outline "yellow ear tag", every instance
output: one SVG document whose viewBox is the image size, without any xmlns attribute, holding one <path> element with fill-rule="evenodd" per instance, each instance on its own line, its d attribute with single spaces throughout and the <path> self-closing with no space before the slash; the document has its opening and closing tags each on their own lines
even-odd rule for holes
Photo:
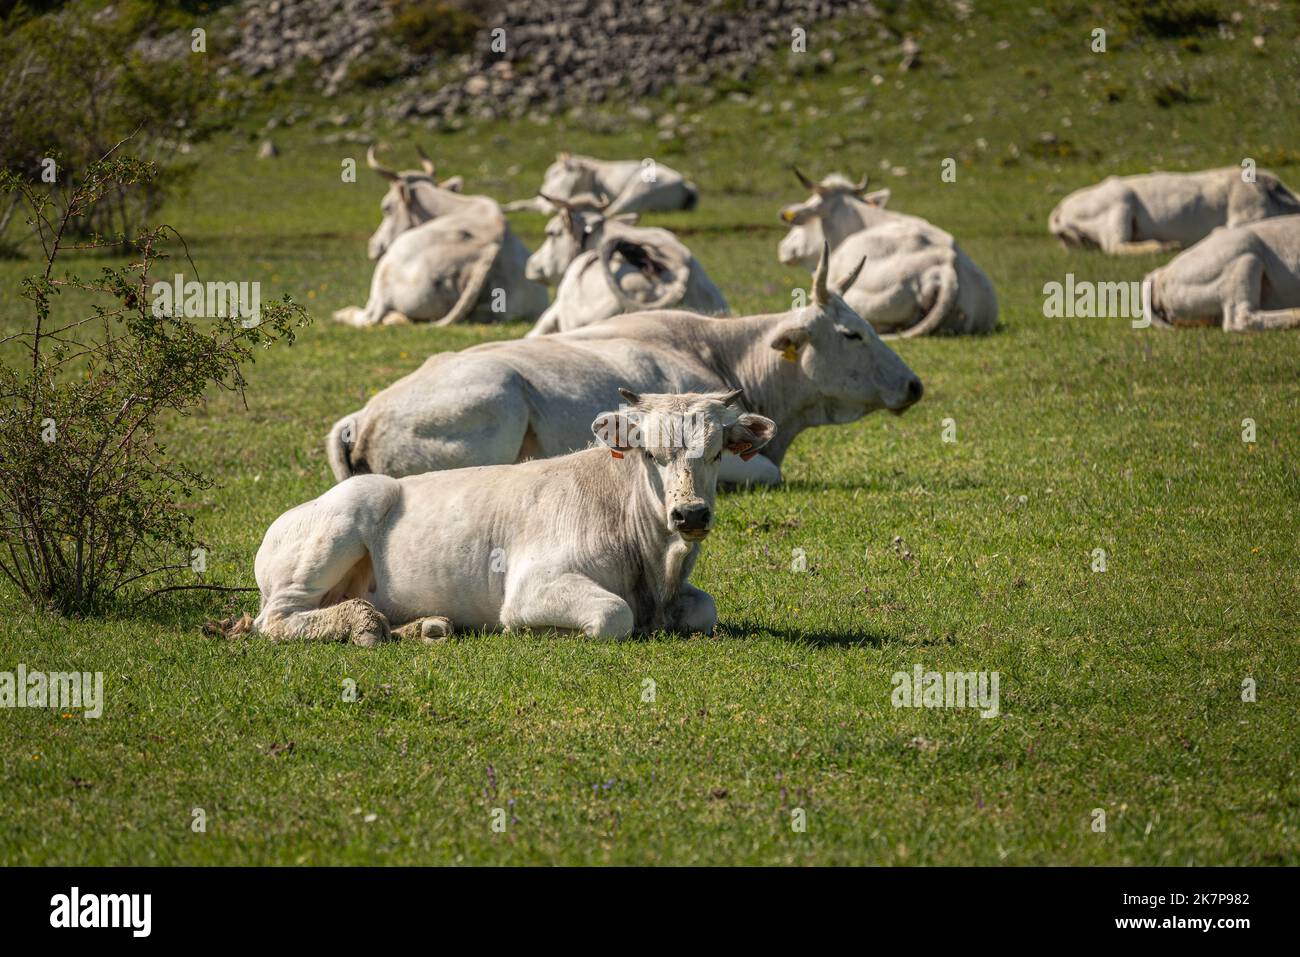
<svg viewBox="0 0 1300 957">
<path fill-rule="evenodd" d="M 615 449 L 610 449 L 612 458 L 617 459 L 623 459 L 624 455 L 622 452 Z"/>
<path fill-rule="evenodd" d="M 782 353 L 783 360 L 793 362 L 797 360 L 797 348 L 792 344 L 787 344 Z"/>
</svg>

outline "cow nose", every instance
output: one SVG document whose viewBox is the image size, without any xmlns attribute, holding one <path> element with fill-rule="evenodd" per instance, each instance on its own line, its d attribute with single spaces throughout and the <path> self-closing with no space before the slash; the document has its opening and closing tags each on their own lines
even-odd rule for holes
<svg viewBox="0 0 1300 957">
<path fill-rule="evenodd" d="M 711 520 L 711 509 L 706 505 L 697 503 L 684 506 L 675 506 L 669 514 L 675 528 L 684 531 L 693 531 L 707 529 Z"/>
<path fill-rule="evenodd" d="M 922 398 L 924 388 L 920 378 L 914 377 L 908 381 L 906 389 L 908 406 L 914 404 Z"/>
</svg>

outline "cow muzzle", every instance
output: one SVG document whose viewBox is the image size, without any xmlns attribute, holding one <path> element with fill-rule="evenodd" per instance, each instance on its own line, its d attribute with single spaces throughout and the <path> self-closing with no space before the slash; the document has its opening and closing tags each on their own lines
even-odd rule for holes
<svg viewBox="0 0 1300 957">
<path fill-rule="evenodd" d="M 907 382 L 903 389 L 901 399 L 888 406 L 890 412 L 896 415 L 901 414 L 921 399 L 924 393 L 924 388 L 920 379 L 913 375 Z"/>
<path fill-rule="evenodd" d="M 713 518 L 712 509 L 701 501 L 672 507 L 668 516 L 675 530 L 686 540 L 696 542 L 705 539 L 711 530 Z"/>
</svg>

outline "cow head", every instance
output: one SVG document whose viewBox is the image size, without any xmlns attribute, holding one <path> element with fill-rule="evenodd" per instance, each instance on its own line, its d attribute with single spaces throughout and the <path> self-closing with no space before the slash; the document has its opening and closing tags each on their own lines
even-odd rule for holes
<svg viewBox="0 0 1300 957">
<path fill-rule="evenodd" d="M 372 260 L 379 259 L 399 234 L 437 217 L 437 191 L 445 191 L 459 193 L 464 186 L 460 176 L 450 178 L 438 183 L 435 177 L 436 166 L 421 147 L 417 146 L 423 170 L 396 171 L 379 164 L 373 145 L 367 151 L 367 164 L 391 184 L 381 203 L 382 220 L 380 225 L 369 240 L 368 253 Z"/>
<path fill-rule="evenodd" d="M 608 204 L 608 198 L 587 193 L 568 199 L 541 191 L 539 198 L 559 210 L 547 224 L 543 244 L 527 261 L 525 272 L 527 279 L 552 285 L 558 284 L 569 264 L 585 250 L 595 248 L 599 243 L 607 219 L 603 211 Z M 636 223 L 637 214 L 625 214 L 611 219 L 628 223 Z"/>
<path fill-rule="evenodd" d="M 812 191 L 812 196 L 802 203 L 790 204 L 782 208 L 779 215 L 782 222 L 792 227 L 779 245 L 778 254 L 782 263 L 788 265 L 798 264 L 810 270 L 816 265 L 824 241 L 829 242 L 833 250 L 849 235 L 869 225 L 873 210 L 884 208 L 890 199 L 890 189 L 866 192 L 868 179 L 865 175 L 857 184 L 838 174 L 833 174 L 815 184 L 796 168 L 794 172 L 801 184 Z"/>
<path fill-rule="evenodd" d="M 865 414 L 883 407 L 899 414 L 921 398 L 924 386 L 910 368 L 840 296 L 855 282 L 865 260 L 832 290 L 828 284 L 830 245 L 824 242 L 813 282 L 812 304 L 789 314 L 770 335 L 767 343 L 795 373 L 803 377 L 812 393 L 808 401 L 820 411 L 826 422 L 839 424 L 853 421 Z"/>
<path fill-rule="evenodd" d="M 568 199 L 584 193 L 595 193 L 597 188 L 595 171 L 584 158 L 575 156 L 566 151 L 558 153 L 555 162 L 548 167 L 544 175 L 540 192 L 547 196 Z"/>
<path fill-rule="evenodd" d="M 1074 192 L 1066 196 L 1053 210 L 1049 217 L 1048 229 L 1061 243 L 1064 249 L 1100 249 L 1099 236 L 1105 225 L 1105 220 L 1114 214 L 1116 207 L 1107 194 L 1099 190 L 1098 186 L 1092 186 Z"/>
<path fill-rule="evenodd" d="M 617 411 L 603 412 L 592 422 L 592 432 L 620 461 L 617 466 L 636 473 L 635 481 L 657 502 L 665 531 L 691 542 L 701 542 L 713 528 L 717 480 L 722 452 L 729 451 L 748 458 L 757 453 L 774 435 L 777 427 L 771 419 L 743 411 L 740 390 L 725 393 L 641 394 L 619 389 L 626 403 Z"/>
</svg>

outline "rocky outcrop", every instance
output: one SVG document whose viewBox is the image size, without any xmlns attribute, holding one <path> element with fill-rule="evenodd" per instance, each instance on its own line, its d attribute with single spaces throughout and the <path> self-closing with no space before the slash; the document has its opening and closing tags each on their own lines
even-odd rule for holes
<svg viewBox="0 0 1300 957">
<path fill-rule="evenodd" d="M 400 32 L 393 30 L 393 9 L 388 0 L 252 0 L 234 9 L 227 42 L 220 44 L 226 67 L 252 77 L 287 78 L 305 70 L 326 95 L 339 91 L 364 63 L 369 79 L 405 80 L 386 97 L 385 112 L 393 118 L 472 116 L 483 119 L 651 96 L 674 84 L 703 83 L 723 74 L 742 79 L 774 50 L 790 51 L 795 28 L 809 31 L 808 52 L 815 56 L 814 24 L 841 16 L 880 18 L 870 0 L 613 0 L 515 0 L 469 8 L 482 25 L 474 34 L 472 51 L 450 58 L 404 50 Z"/>
</svg>

